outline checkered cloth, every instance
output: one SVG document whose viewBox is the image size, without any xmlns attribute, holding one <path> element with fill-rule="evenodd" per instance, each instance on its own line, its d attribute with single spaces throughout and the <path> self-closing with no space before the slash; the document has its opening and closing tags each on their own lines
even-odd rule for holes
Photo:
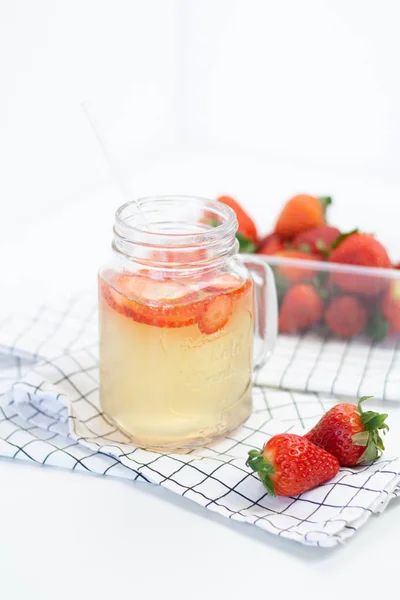
<svg viewBox="0 0 400 600">
<path fill-rule="evenodd" d="M 278 339 L 273 355 L 268 363 L 257 375 L 256 384 L 280 388 L 340 395 L 356 398 L 366 395 L 372 395 L 375 399 L 400 401 L 400 336 L 391 337 L 382 342 L 372 342 L 365 336 L 344 340 L 315 333 L 305 333 L 297 336 L 281 335 Z"/>
<path fill-rule="evenodd" d="M 4 394 L 0 403 L 0 455 L 61 467 L 159 484 L 228 518 L 256 525 L 274 534 L 309 545 L 329 547 L 348 539 L 372 514 L 383 511 L 390 500 L 400 493 L 400 460 L 385 457 L 378 462 L 353 469 L 342 469 L 332 481 L 294 498 L 275 498 L 268 496 L 259 479 L 245 465 L 248 449 L 261 447 L 271 435 L 284 431 L 301 432 L 312 425 L 332 404 L 332 397 L 315 394 L 270 389 L 256 383 L 253 394 L 254 412 L 243 426 L 218 443 L 183 454 L 164 454 L 146 451 L 132 446 L 129 441 L 99 409 L 98 392 L 97 320 L 91 296 L 80 295 L 58 303 L 57 309 L 41 306 L 31 318 L 20 316 L 5 320 L 0 328 L 0 337 L 3 351 L 1 357 L 1 384 Z"/>
</svg>

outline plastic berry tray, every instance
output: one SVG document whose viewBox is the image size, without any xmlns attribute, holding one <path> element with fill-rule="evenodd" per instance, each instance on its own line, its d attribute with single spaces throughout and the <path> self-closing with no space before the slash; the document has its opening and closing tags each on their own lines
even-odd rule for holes
<svg viewBox="0 0 400 600">
<path fill-rule="evenodd" d="M 382 341 L 400 334 L 400 270 L 363 267 L 318 261 L 303 260 L 273 256 L 257 255 L 271 267 L 274 273 L 279 305 L 279 333 L 296 335 L 312 332 L 319 336 L 341 339 L 358 338 L 369 343 Z"/>
</svg>

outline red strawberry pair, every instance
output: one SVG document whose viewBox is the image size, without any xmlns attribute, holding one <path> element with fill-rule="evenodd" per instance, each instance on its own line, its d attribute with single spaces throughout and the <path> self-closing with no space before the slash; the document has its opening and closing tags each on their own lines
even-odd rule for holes
<svg viewBox="0 0 400 600">
<path fill-rule="evenodd" d="M 273 436 L 261 451 L 250 450 L 246 464 L 258 474 L 269 494 L 276 496 L 292 496 L 300 494 L 329 480 L 337 474 L 340 466 L 351 467 L 362 463 L 376 460 L 382 453 L 384 446 L 379 431 L 386 433 L 388 427 L 385 421 L 388 415 L 369 411 L 363 412 L 362 403 L 371 396 L 363 396 L 357 406 L 347 403 L 338 404 L 328 411 L 311 431 L 304 436 L 286 433 Z"/>
</svg>

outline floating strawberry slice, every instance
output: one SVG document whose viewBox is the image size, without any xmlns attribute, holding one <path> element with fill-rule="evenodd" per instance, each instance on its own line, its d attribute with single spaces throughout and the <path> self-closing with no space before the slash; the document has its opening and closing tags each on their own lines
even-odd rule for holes
<svg viewBox="0 0 400 600">
<path fill-rule="evenodd" d="M 244 283 L 241 279 L 229 273 L 225 273 L 215 277 L 208 282 L 207 283 L 204 289 L 211 292 L 223 292 L 228 293 L 240 287 Z"/>
<path fill-rule="evenodd" d="M 160 304 L 164 305 L 183 301 L 187 301 L 188 292 L 186 286 L 178 282 L 167 280 L 159 280 L 141 275 L 123 275 L 117 279 L 116 287 L 126 296 L 136 299 L 141 302 Z"/>
<path fill-rule="evenodd" d="M 102 296 L 109 306 L 121 314 L 137 322 L 159 327 L 164 327 L 177 328 L 195 324 L 200 318 L 203 308 L 203 303 L 190 301 L 193 297 L 193 294 L 185 294 L 178 297 L 176 288 L 172 289 L 167 282 L 165 292 L 170 294 L 168 298 L 160 299 L 157 289 L 157 306 L 151 306 L 142 302 L 143 296 L 137 301 L 127 297 L 128 294 L 135 295 L 139 299 L 138 288 L 140 291 L 141 281 L 139 287 L 134 287 L 136 282 L 132 279 L 141 279 L 140 277 L 128 276 L 122 276 L 117 279 L 115 284 L 121 292 L 100 280 L 100 288 Z M 180 292 L 187 290 L 182 284 L 181 286 Z M 187 303 L 182 303 L 182 299 L 189 300 Z M 146 286 L 146 292 L 149 292 L 150 288 Z M 125 293 L 121 293 L 123 287 Z"/>
<path fill-rule="evenodd" d="M 207 287 L 196 289 L 178 281 L 153 279 L 143 273 L 132 275 L 121 275 L 115 279 L 111 286 L 100 278 L 100 288 L 102 296 L 109 306 L 121 314 L 137 322 L 160 327 L 178 328 L 198 323 L 200 330 L 207 334 L 213 333 L 225 326 L 232 312 L 233 302 L 245 295 L 252 288 L 252 282 L 248 280 L 244 282 L 236 276 L 229 274 L 224 274 L 206 283 Z M 219 294 L 207 299 L 204 299 L 204 290 L 208 294 Z"/>
<path fill-rule="evenodd" d="M 249 279 L 242 283 L 241 287 L 230 292 L 230 297 L 235 301 L 245 295 L 248 291 L 252 290 L 252 286 L 253 284 L 251 279 Z"/>
<path fill-rule="evenodd" d="M 211 334 L 223 328 L 227 323 L 232 312 L 232 300 L 229 295 L 223 294 L 215 297 L 205 303 L 203 312 L 199 321 L 198 326 L 201 332 L 205 334 Z"/>
</svg>

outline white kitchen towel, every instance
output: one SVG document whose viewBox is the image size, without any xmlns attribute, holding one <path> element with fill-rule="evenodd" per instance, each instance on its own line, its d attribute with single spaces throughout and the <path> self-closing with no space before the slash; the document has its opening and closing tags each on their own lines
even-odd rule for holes
<svg viewBox="0 0 400 600">
<path fill-rule="evenodd" d="M 363 395 L 373 395 L 375 399 L 400 401 L 400 335 L 379 343 L 374 343 L 363 337 L 346 340 L 306 333 L 301 335 L 279 335 L 272 358 L 257 375 L 255 385 L 310 392 L 342 395 L 356 399 Z M 34 310 L 4 318 L 0 325 L 0 351 L 12 354 L 26 352 L 28 356 L 47 359 L 87 347 L 96 348 L 98 339 L 96 298 L 92 290 L 62 298 L 52 298 Z"/>
<path fill-rule="evenodd" d="M 400 492 L 400 460 L 386 457 L 374 463 L 351 469 L 344 468 L 329 482 L 296 497 L 276 498 L 269 496 L 256 475 L 245 466 L 248 449 L 262 447 L 269 437 L 279 432 L 292 431 L 303 432 L 301 425 L 310 426 L 333 400 L 315 394 L 298 394 L 281 390 L 254 388 L 254 412 L 244 425 L 215 444 L 183 454 L 164 454 L 142 450 L 131 445 L 128 438 L 99 410 L 97 346 L 88 346 L 80 350 L 38 363 L 25 374 L 3 397 L 0 407 L 0 454 L 44 464 L 144 481 L 160 485 L 225 517 L 257 526 L 273 534 L 312 546 L 331 547 L 349 538 L 375 513 L 382 512 L 390 500 Z"/>
<path fill-rule="evenodd" d="M 365 395 L 373 395 L 376 399 L 400 401 L 400 336 L 395 336 L 379 343 L 375 342 L 364 336 L 345 340 L 326 335 L 311 333 L 305 333 L 301 335 L 279 335 L 272 357 L 268 363 L 257 373 L 256 384 L 287 389 L 342 395 L 355 398 Z"/>
</svg>

